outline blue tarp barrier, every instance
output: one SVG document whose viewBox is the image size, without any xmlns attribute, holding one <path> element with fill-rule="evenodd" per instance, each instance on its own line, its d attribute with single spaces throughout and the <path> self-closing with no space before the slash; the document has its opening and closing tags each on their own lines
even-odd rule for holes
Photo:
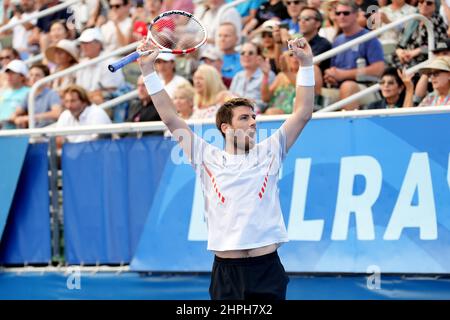
<svg viewBox="0 0 450 320">
<path fill-rule="evenodd" d="M 314 119 L 308 125 L 284 161 L 279 184 L 281 205 L 291 242 L 281 247 L 280 254 L 287 270 L 293 272 L 366 272 L 399 273 L 450 273 L 450 136 L 448 132 L 450 114 L 378 116 L 351 119 L 345 118 Z M 155 192 L 158 201 L 154 201 L 131 266 L 133 270 L 166 271 L 210 271 L 212 254 L 206 251 L 206 227 L 203 217 L 203 202 L 201 192 L 192 169 L 188 164 L 178 165 L 168 161 L 164 170 L 159 187 Z M 259 124 L 259 129 L 277 129 L 282 122 L 267 122 Z M 214 135 L 204 127 L 204 137 L 209 142 Z"/>
<path fill-rule="evenodd" d="M 62 156 L 64 210 L 65 250 L 66 260 L 71 264 L 108 264 L 129 263 L 136 247 L 148 212 L 154 198 L 161 174 L 168 158 L 173 142 L 160 136 L 153 136 L 140 139 L 104 140 L 75 144 L 64 144 Z"/>
<path fill-rule="evenodd" d="M 11 209 L 0 246 L 0 264 L 48 263 L 51 259 L 51 244 L 49 196 L 48 158 L 47 156 L 48 144 L 46 143 L 29 145 L 16 191 Z"/>
<path fill-rule="evenodd" d="M 2 137 L 0 140 L 0 154 L 1 158 L 0 165 L 0 240 L 3 233 L 6 222 L 14 194 L 28 146 L 28 138 L 18 137 Z"/>
</svg>

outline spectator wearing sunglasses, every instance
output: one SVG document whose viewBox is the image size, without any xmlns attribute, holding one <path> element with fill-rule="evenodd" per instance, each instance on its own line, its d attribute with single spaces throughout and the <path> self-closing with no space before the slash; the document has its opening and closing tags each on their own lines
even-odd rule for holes
<svg viewBox="0 0 450 320">
<path fill-rule="evenodd" d="M 412 99 L 414 88 L 412 81 L 412 75 L 406 75 L 406 73 L 402 71 L 402 72 L 392 67 L 390 67 L 384 71 L 380 81 L 380 91 L 383 98 L 379 100 L 371 103 L 364 108 L 367 109 L 378 109 L 393 108 L 412 107 Z"/>
<path fill-rule="evenodd" d="M 425 26 L 422 21 L 412 20 L 407 23 L 402 31 L 400 40 L 396 50 L 393 63 L 398 68 L 408 67 L 408 68 L 426 60 L 428 51 L 428 34 Z M 419 13 L 429 19 L 433 25 L 434 33 L 435 43 L 444 42 L 447 38 L 447 26 L 440 15 L 436 11 L 436 7 L 435 0 L 419 0 Z"/>
<path fill-rule="evenodd" d="M 380 77 L 384 70 L 384 53 L 379 39 L 371 39 L 340 53 L 331 59 L 331 67 L 324 72 L 324 83 L 331 87 L 340 89 L 322 90 L 322 95 L 326 95 L 332 101 L 342 100 L 366 88 L 366 84 L 357 82 L 357 76 L 362 74 L 366 76 Z M 357 24 L 358 7 L 354 1 L 350 0 L 340 0 L 336 8 L 337 22 L 343 33 L 337 37 L 333 44 L 333 48 L 341 45 L 370 32 Z M 367 104 L 377 99 L 376 95 L 370 95 L 364 97 L 343 107 L 348 110 L 356 109 L 361 105 Z M 357 68 L 357 59 L 364 59 L 366 63 L 366 67 L 362 68 Z"/>
<path fill-rule="evenodd" d="M 245 97 L 254 101 L 256 104 L 255 112 L 258 113 L 262 112 L 266 107 L 266 103 L 263 102 L 261 95 L 261 86 L 264 78 L 264 74 L 260 66 L 264 63 L 261 49 L 256 43 L 248 42 L 242 45 L 240 60 L 243 70 L 237 73 L 233 78 L 230 88 L 231 94 L 241 97 Z M 269 78 L 264 80 L 271 84 L 275 78 L 275 74 L 270 70 L 267 76 Z"/>
<path fill-rule="evenodd" d="M 313 55 L 317 56 L 331 49 L 332 47 L 331 43 L 326 39 L 320 36 L 318 33 L 322 25 L 323 20 L 322 16 L 320 12 L 317 8 L 311 7 L 304 7 L 301 11 L 299 17 L 299 24 L 303 35 L 306 39 L 311 47 Z M 319 95 L 323 82 L 323 72 L 330 67 L 330 59 L 327 59 L 319 64 L 314 66 L 315 72 L 315 78 L 316 82 L 315 89 L 317 95 Z"/>
<path fill-rule="evenodd" d="M 436 58 L 427 65 L 421 70 L 422 73 L 426 73 L 430 79 L 433 87 L 433 92 L 428 94 L 422 101 L 419 106 L 450 106 L 450 56 L 444 56 Z"/>
</svg>

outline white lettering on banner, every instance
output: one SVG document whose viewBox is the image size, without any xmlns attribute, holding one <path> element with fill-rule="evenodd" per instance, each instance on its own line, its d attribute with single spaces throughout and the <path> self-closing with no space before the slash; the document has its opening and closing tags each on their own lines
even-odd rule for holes
<svg viewBox="0 0 450 320">
<path fill-rule="evenodd" d="M 192 207 L 191 216 L 189 227 L 188 238 L 189 241 L 207 241 L 207 227 L 204 216 L 204 199 L 201 188 L 201 183 L 199 178 L 196 178 L 195 181 L 194 198 Z"/>
<path fill-rule="evenodd" d="M 304 218 L 308 186 L 311 164 L 311 158 L 306 159 L 296 159 L 292 194 L 296 196 L 292 198 L 288 227 L 288 233 L 289 239 L 293 240 L 316 241 L 321 241 L 324 223 L 324 220 L 311 220 L 305 221 Z"/>
<path fill-rule="evenodd" d="M 437 228 L 436 213 L 431 176 L 429 161 L 427 153 L 413 153 L 395 206 L 384 236 L 384 240 L 398 240 L 404 228 L 416 227 L 420 229 L 420 239 L 425 240 L 433 240 L 437 239 Z M 411 203 L 417 188 L 418 205 L 412 205 Z"/>
<path fill-rule="evenodd" d="M 382 173 L 381 168 L 377 160 L 369 156 L 356 156 L 354 157 L 345 157 L 341 159 L 341 169 L 338 190 L 336 209 L 331 238 L 333 240 L 347 240 L 350 213 L 355 213 L 357 237 L 360 240 L 375 240 L 374 227 L 372 213 L 372 207 L 379 195 L 382 183 Z M 365 189 L 363 193 L 359 195 L 353 195 L 354 180 L 357 175 L 361 175 L 366 178 Z"/>
</svg>

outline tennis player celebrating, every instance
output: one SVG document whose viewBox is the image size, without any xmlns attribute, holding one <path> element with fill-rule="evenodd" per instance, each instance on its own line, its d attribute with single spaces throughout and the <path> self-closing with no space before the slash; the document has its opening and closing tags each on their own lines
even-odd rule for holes
<svg viewBox="0 0 450 320">
<path fill-rule="evenodd" d="M 255 144 L 256 125 L 254 107 L 251 101 L 243 98 L 235 98 L 224 103 L 217 112 L 216 124 L 225 139 L 225 150 L 212 146 L 192 132 L 188 125 L 178 116 L 172 103 L 154 69 L 154 63 L 159 50 L 147 41 L 143 41 L 139 49 L 143 51 L 156 50 L 149 55 L 141 57 L 139 61 L 146 87 L 162 120 L 178 141 L 191 162 L 198 176 L 201 180 L 205 203 L 205 215 L 208 228 L 208 250 L 214 251 L 215 255 L 209 292 L 212 299 L 274 299 L 285 299 L 287 286 L 289 280 L 277 254 L 277 248 L 283 243 L 289 241 L 280 206 L 278 191 L 278 180 L 279 170 L 289 148 L 293 145 L 312 115 L 314 96 L 314 73 L 311 48 L 304 37 L 289 41 L 288 45 L 300 64 L 297 79 L 297 85 L 294 112 L 275 133 L 260 143 Z"/>
</svg>

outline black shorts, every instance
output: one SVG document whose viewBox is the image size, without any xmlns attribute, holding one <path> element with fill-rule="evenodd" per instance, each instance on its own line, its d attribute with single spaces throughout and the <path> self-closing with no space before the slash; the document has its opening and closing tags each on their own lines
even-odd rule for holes
<svg viewBox="0 0 450 320">
<path fill-rule="evenodd" d="M 211 282 L 209 290 L 210 296 L 212 300 L 285 300 L 287 286 L 289 279 L 276 251 L 266 255 L 255 257 L 231 259 L 220 258 L 216 256 L 214 261 L 211 278 Z"/>
</svg>

